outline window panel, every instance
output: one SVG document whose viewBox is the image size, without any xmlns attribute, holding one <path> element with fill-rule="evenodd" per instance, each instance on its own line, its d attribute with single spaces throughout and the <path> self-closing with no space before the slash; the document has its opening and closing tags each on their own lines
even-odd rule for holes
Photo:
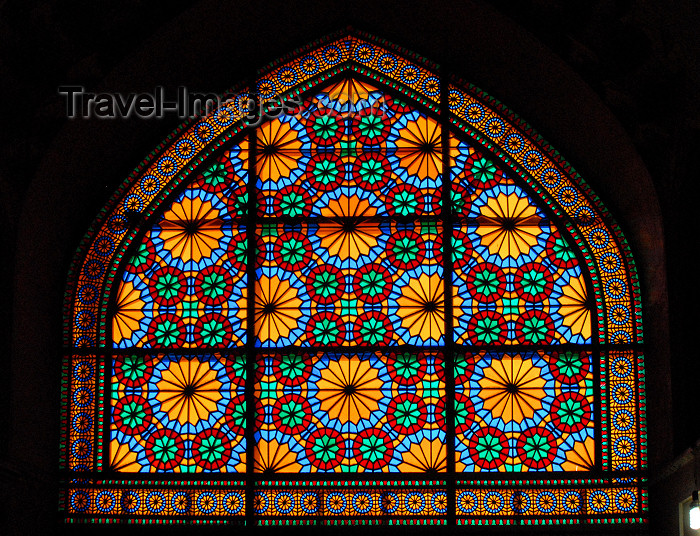
<svg viewBox="0 0 700 536">
<path fill-rule="evenodd" d="M 534 524 L 589 522 L 641 522 L 646 508 L 646 492 L 638 471 L 645 466 L 643 362 L 639 346 L 638 285 L 626 243 L 600 202 L 570 167 L 522 122 L 477 89 L 442 83 L 429 63 L 354 36 L 314 48 L 267 70 L 255 84 L 261 99 L 299 98 L 301 104 L 242 133 L 245 125 L 235 104 L 192 124 L 142 168 L 89 239 L 79 263 L 65 332 L 72 350 L 64 362 L 62 466 L 67 469 L 63 509 L 71 520 L 202 521 L 269 524 L 310 523 L 511 524 L 524 517 Z M 221 476 L 222 480 L 201 480 L 197 472 Z M 349 473 L 371 473 L 372 479 L 354 479 Z M 222 352 L 238 347 L 249 356 Z"/>
<path fill-rule="evenodd" d="M 446 471 L 446 461 L 444 400 L 445 394 L 442 355 L 389 354 L 295 354 L 290 356 L 278 355 L 264 355 L 259 359 L 256 386 L 256 408 L 258 427 L 256 435 L 256 471 L 280 473 L 352 472 L 405 472 Z"/>
</svg>

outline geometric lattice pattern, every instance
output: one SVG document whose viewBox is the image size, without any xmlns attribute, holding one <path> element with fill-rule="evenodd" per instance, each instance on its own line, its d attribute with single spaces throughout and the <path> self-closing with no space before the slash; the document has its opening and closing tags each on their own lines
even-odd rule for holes
<svg viewBox="0 0 700 536">
<path fill-rule="evenodd" d="M 628 471 L 636 466 L 639 462 L 640 458 L 646 455 L 646 448 L 644 443 L 637 440 L 635 432 L 637 423 L 645 420 L 645 393 L 636 388 L 636 376 L 644 373 L 642 357 L 631 351 L 611 351 L 608 356 L 608 361 L 611 373 L 609 386 L 610 398 L 610 412 L 604 417 L 610 419 L 610 441 L 612 445 L 611 464 L 617 471 Z"/>
<path fill-rule="evenodd" d="M 230 360 L 215 356 L 146 356 L 126 355 L 115 359 L 112 374 L 112 417 L 110 455 L 112 469 L 119 472 L 245 472 L 245 442 L 246 412 L 244 391 L 245 379 L 245 362 L 239 358 Z"/>
<path fill-rule="evenodd" d="M 575 255 L 557 229 L 524 192 L 511 181 L 499 176 L 491 162 L 481 156 L 473 163 L 476 153 L 472 152 L 470 159 L 465 165 L 469 172 L 473 200 L 463 199 L 465 215 L 463 224 L 454 227 L 453 238 L 455 277 L 453 281 L 455 297 L 455 342 L 477 344 L 549 344 L 570 342 L 584 345 L 591 342 L 591 314 L 586 283 Z"/>
<path fill-rule="evenodd" d="M 245 309 L 246 278 L 245 269 L 246 231 L 233 219 L 244 213 L 246 170 L 244 143 L 229 151 L 216 163 L 198 177 L 194 184 L 176 198 L 141 242 L 126 269 L 118 292 L 112 326 L 113 341 L 116 347 L 167 347 L 184 348 L 241 346 L 246 327 L 245 315 L 240 313 L 241 308 Z"/>
<path fill-rule="evenodd" d="M 281 487 L 258 492 L 255 497 L 254 507 L 257 514 L 271 517 L 265 524 L 282 524 L 286 521 L 280 517 L 292 516 L 299 519 L 312 518 L 322 513 L 330 519 L 342 522 L 345 517 L 363 517 L 374 518 L 374 523 L 381 523 L 380 518 L 388 516 L 406 518 L 416 518 L 412 524 L 420 523 L 425 518 L 436 520 L 447 512 L 447 496 L 444 489 L 433 487 L 438 482 L 427 482 L 415 484 L 431 484 L 430 488 L 423 487 L 395 488 L 384 482 L 373 482 L 370 488 L 367 482 L 360 481 L 361 487 L 350 488 L 345 486 L 332 485 L 327 489 L 320 489 L 316 486 L 303 488 L 291 487 Z"/>
<path fill-rule="evenodd" d="M 126 486 L 105 489 L 79 488 L 71 495 L 71 507 L 73 511 L 80 512 L 92 510 L 95 514 L 103 516 L 165 516 L 179 521 L 193 515 L 204 519 L 225 516 L 239 516 L 245 514 L 245 492 L 240 482 L 225 482 L 226 488 L 215 488 L 205 489 L 181 486 L 177 489 L 167 487 L 141 486 L 135 488 Z M 221 485 L 225 483 L 214 483 Z"/>
<path fill-rule="evenodd" d="M 343 224 L 308 224 L 285 228 L 283 224 L 263 227 L 261 239 L 266 251 L 259 270 L 256 285 L 256 341 L 260 346 L 271 347 L 301 344 L 316 346 L 360 345 L 381 346 L 394 344 L 435 345 L 444 343 L 444 287 L 441 266 L 438 259 L 441 251 L 436 244 L 443 233 L 440 225 L 430 222 L 405 224 L 358 224 L 354 230 L 344 229 Z"/>
<path fill-rule="evenodd" d="M 645 401 L 639 290 L 628 246 L 606 209 L 569 165 L 522 121 L 478 89 L 453 81 L 446 84 L 429 62 L 366 37 L 351 35 L 307 49 L 264 70 L 252 88 L 244 88 L 212 113 L 185 126 L 131 177 L 86 239 L 70 281 L 65 339 L 71 350 L 63 364 L 62 507 L 70 520 L 281 524 L 550 524 L 643 522 L 646 509 Z M 259 97 L 261 122 L 245 132 L 249 90 Z"/>
<path fill-rule="evenodd" d="M 512 518 L 532 515 L 557 517 L 561 516 L 602 514 L 616 516 L 635 511 L 638 505 L 637 492 L 632 488 L 616 488 L 598 489 L 586 495 L 575 489 L 563 487 L 555 488 L 524 488 L 516 490 L 499 488 L 492 488 L 475 491 L 464 489 L 458 489 L 457 502 L 458 513 L 462 515 L 486 517 L 496 515 L 508 516 Z"/>
<path fill-rule="evenodd" d="M 457 470 L 466 472 L 501 471 L 529 472 L 538 471 L 587 471 L 594 467 L 594 432 L 593 391 L 590 359 L 588 355 L 569 352 L 542 353 L 497 353 L 484 352 L 457 357 L 455 365 L 456 441 Z"/>
<path fill-rule="evenodd" d="M 259 363 L 256 391 L 258 430 L 256 434 L 255 472 L 295 473 L 318 472 L 445 472 L 446 466 L 443 361 L 440 355 L 395 354 L 386 356 L 377 354 L 345 355 L 311 355 L 265 356 Z"/>
<path fill-rule="evenodd" d="M 436 121 L 369 85 L 349 78 L 306 100 L 304 113 L 271 121 L 259 129 L 258 186 L 260 190 L 259 214 L 286 217 L 286 223 L 264 223 L 260 226 L 259 265 L 256 277 L 256 344 L 271 347 L 295 344 L 380 346 L 394 344 L 435 345 L 444 343 L 444 291 L 441 246 L 443 230 L 434 215 L 440 211 L 441 158 L 439 126 Z"/>
</svg>

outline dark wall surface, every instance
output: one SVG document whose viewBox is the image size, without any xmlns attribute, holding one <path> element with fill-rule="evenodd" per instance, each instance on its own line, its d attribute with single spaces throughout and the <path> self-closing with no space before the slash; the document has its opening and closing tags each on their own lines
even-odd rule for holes
<svg viewBox="0 0 700 536">
<path fill-rule="evenodd" d="M 300 46 L 351 24 L 425 56 L 487 91 L 525 119 L 576 168 L 616 217 L 632 246 L 642 283 L 648 373 L 650 476 L 700 437 L 700 421 L 691 410 L 695 402 L 700 359 L 695 343 L 698 293 L 693 249 L 700 245 L 693 220 L 698 190 L 694 159 L 700 152 L 700 41 L 697 36 L 700 20 L 696 2 L 527 0 L 516 5 L 503 1 L 385 3 L 336 1 L 297 3 L 250 1 L 158 4 L 136 0 L 119 3 L 95 2 L 78 7 L 60 2 L 6 2 L 0 6 L 0 66 L 2 121 L 0 132 L 0 297 L 0 352 L 5 362 L 1 395 L 0 483 L 1 533 L 38 534 L 57 532 L 57 477 L 62 308 L 67 272 L 80 239 L 121 182 L 179 123 L 175 115 L 159 120 L 67 120 L 65 101 L 56 91 L 60 84 L 77 84 L 91 91 L 150 92 L 160 85 L 173 95 L 177 86 L 218 93 L 253 75 L 254 70 Z M 651 495 L 651 521 L 664 505 L 664 497 Z"/>
</svg>

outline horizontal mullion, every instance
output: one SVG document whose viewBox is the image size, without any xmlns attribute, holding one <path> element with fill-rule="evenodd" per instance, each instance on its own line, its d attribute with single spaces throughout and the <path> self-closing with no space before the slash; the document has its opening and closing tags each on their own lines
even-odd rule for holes
<svg viewBox="0 0 700 536">
<path fill-rule="evenodd" d="M 147 486 L 168 489 L 181 489 L 185 487 L 196 489 L 227 489 L 245 486 L 245 482 L 249 480 L 258 485 L 267 482 L 266 488 L 300 487 L 299 482 L 315 481 L 302 487 L 313 487 L 327 483 L 346 488 L 363 488 L 373 486 L 379 489 L 418 488 L 427 486 L 424 482 L 432 482 L 432 486 L 444 486 L 456 481 L 459 486 L 477 488 L 519 489 L 538 488 L 557 488 L 578 489 L 585 486 L 621 488 L 640 486 L 648 475 L 646 471 L 591 471 L 541 472 L 468 472 L 462 473 L 424 472 L 400 473 L 396 472 L 368 473 L 347 472 L 331 473 L 190 473 L 191 479 L 179 478 L 177 473 L 126 473 L 72 472 L 65 470 L 61 472 L 61 487 L 95 489 L 109 487 L 128 489 Z M 101 482 L 69 482 L 77 479 L 96 480 Z M 637 479 L 637 482 L 612 482 L 619 479 Z M 371 482 L 367 485 L 356 483 L 364 481 Z M 354 484 L 338 484 L 343 482 L 357 482 Z M 411 485 L 405 481 L 415 481 Z M 387 482 L 380 485 L 375 482 Z"/>
<path fill-rule="evenodd" d="M 403 216 L 383 216 L 379 215 L 373 216 L 334 216 L 314 215 L 294 217 L 288 216 L 272 216 L 259 214 L 257 227 L 265 225 L 273 225 L 280 222 L 284 223 L 305 224 L 303 223 L 313 222 L 317 224 L 338 224 L 338 222 L 350 221 L 359 225 L 366 224 L 391 224 L 396 223 L 407 224 L 425 221 L 430 222 L 442 222 L 442 217 L 438 215 L 423 214 L 419 214 Z"/>
<path fill-rule="evenodd" d="M 413 146 L 392 146 L 403 138 L 392 138 L 390 142 L 385 141 L 380 144 L 362 144 L 357 137 L 347 137 L 352 135 L 345 134 L 343 138 L 334 144 L 326 145 L 317 145 L 312 142 L 298 138 L 294 139 L 307 147 L 295 148 L 278 147 L 268 152 L 263 151 L 258 154 L 256 162 L 263 161 L 280 155 L 288 158 L 301 157 L 312 157 L 319 154 L 336 154 L 342 157 L 352 157 L 361 154 L 368 154 L 411 155 L 418 152 L 425 153 L 424 148 L 417 144 Z M 434 143 L 437 148 L 440 146 L 441 136 L 436 136 Z M 430 154 L 439 155 L 438 148 Z M 265 141 L 258 138 L 258 141 Z M 391 146 L 386 144 L 391 142 Z"/>
<path fill-rule="evenodd" d="M 409 346 L 405 345 L 387 346 L 301 346 L 267 347 L 257 346 L 255 351 L 259 353 L 302 351 L 315 351 L 319 352 L 330 351 L 362 351 L 366 352 L 379 351 L 413 351 L 417 352 L 436 351 L 500 351 L 504 352 L 521 351 L 563 351 L 567 350 L 588 351 L 644 351 L 643 343 L 608 344 L 604 343 L 592 343 L 587 345 L 573 344 L 549 345 L 519 345 L 515 344 L 487 345 L 462 345 L 448 344 L 429 346 Z M 245 355 L 246 350 L 242 347 L 209 347 L 187 348 L 157 348 L 135 347 L 126 348 L 100 347 L 64 347 L 63 352 L 66 356 L 70 355 L 79 356 L 113 356 L 131 354 L 168 354 L 191 355 L 204 355 L 212 353 Z"/>
</svg>

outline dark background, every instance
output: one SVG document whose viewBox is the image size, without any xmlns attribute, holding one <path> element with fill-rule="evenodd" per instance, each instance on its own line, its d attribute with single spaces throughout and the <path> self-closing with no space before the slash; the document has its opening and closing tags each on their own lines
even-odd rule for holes
<svg viewBox="0 0 700 536">
<path fill-rule="evenodd" d="M 601 1 L 555 0 L 383 3 L 339 1 L 313 2 L 156 3 L 143 1 L 73 3 L 6 1 L 0 5 L 0 260 L 0 355 L 3 362 L 0 396 L 0 513 L 9 533 L 55 530 L 62 311 L 64 286 L 72 257 L 89 225 L 122 181 L 179 123 L 173 115 L 161 120 L 68 120 L 58 85 L 79 84 L 91 91 L 152 92 L 155 85 L 164 85 L 172 96 L 179 84 L 194 91 L 223 92 L 272 60 L 350 24 L 428 57 L 490 93 L 526 120 L 571 162 L 603 200 L 630 239 L 642 282 L 649 390 L 649 425 L 652 532 L 672 535 L 661 524 L 664 497 L 653 496 L 653 480 L 668 464 L 700 438 L 696 385 L 699 379 L 697 253 L 698 174 L 695 160 L 700 151 L 700 8 L 696 1 Z"/>
</svg>

